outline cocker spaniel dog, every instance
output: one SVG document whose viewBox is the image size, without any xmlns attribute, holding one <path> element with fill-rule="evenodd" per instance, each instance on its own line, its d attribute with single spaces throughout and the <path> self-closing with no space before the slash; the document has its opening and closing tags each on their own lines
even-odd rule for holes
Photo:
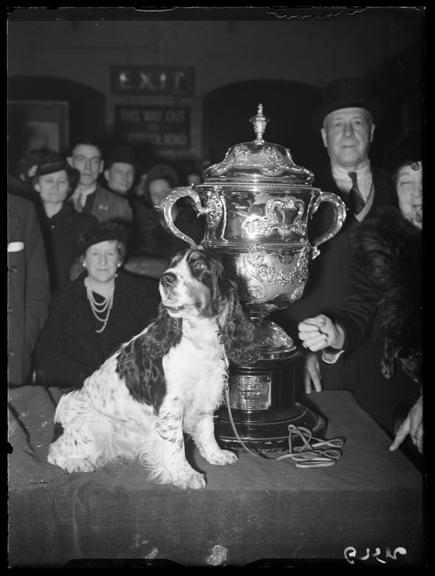
<svg viewBox="0 0 435 576">
<path fill-rule="evenodd" d="M 213 465 L 233 464 L 237 459 L 236 454 L 220 448 L 215 439 L 213 413 L 222 402 L 227 373 L 228 360 L 238 364 L 253 362 L 258 357 L 259 345 L 255 343 L 255 326 L 245 315 L 239 301 L 236 286 L 225 274 L 222 263 L 205 249 L 190 248 L 175 256 L 159 283 L 161 302 L 157 319 L 105 361 L 101 367 L 86 379 L 82 388 L 64 395 L 57 406 L 55 420 L 63 429 L 62 435 L 49 446 L 48 461 L 69 472 L 88 472 L 115 460 L 124 461 L 138 458 L 148 471 L 150 479 L 161 484 L 171 484 L 183 488 L 199 489 L 206 485 L 204 475 L 192 469 L 185 456 L 183 431 L 190 434 L 203 457 Z"/>
</svg>

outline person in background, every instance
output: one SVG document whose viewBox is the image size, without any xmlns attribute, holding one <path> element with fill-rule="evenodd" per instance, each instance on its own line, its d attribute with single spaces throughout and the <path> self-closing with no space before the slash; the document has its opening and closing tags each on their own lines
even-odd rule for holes
<svg viewBox="0 0 435 576">
<path fill-rule="evenodd" d="M 128 197 L 133 185 L 135 177 L 135 169 L 136 163 L 134 151 L 131 147 L 125 146 L 113 146 L 107 153 L 105 161 L 104 177 L 109 190 L 123 197 Z"/>
<path fill-rule="evenodd" d="M 167 227 L 162 213 L 156 208 L 162 200 L 172 189 L 178 185 L 178 174 L 172 166 L 163 164 L 154 165 L 148 172 L 145 183 L 142 201 L 136 205 L 135 239 L 132 249 L 135 256 L 159 256 L 167 261 L 179 251 L 187 247 L 186 243 L 174 236 Z M 173 213 L 174 222 L 179 229 L 199 243 L 203 236 L 203 229 L 196 219 L 196 213 L 189 205 L 181 200 L 174 206 Z"/>
<path fill-rule="evenodd" d="M 29 170 L 38 162 L 40 156 L 48 151 L 47 147 L 42 149 L 33 149 L 28 151 L 22 156 L 19 159 L 14 170 L 11 172 L 8 171 L 8 190 L 25 198 L 34 202 L 37 198 L 28 175 Z"/>
<path fill-rule="evenodd" d="M 121 266 L 126 257 L 127 228 L 119 223 L 109 222 L 92 227 L 79 238 L 78 247 L 83 272 L 76 280 L 66 286 L 51 302 L 49 316 L 43 329 L 36 349 L 37 379 L 41 384 L 63 388 L 80 388 L 85 378 L 91 374 L 113 353 L 125 342 L 141 331 L 157 316 L 159 302 L 158 281 L 137 277 L 122 271 Z"/>
<path fill-rule="evenodd" d="M 135 201 L 139 202 L 143 202 L 143 197 L 145 184 L 147 173 L 150 167 L 143 162 L 136 165 L 136 174 L 135 181 L 131 189 L 129 194 L 132 205 Z"/>
<path fill-rule="evenodd" d="M 81 234 L 98 222 L 91 214 L 76 212 L 66 201 L 67 197 L 77 183 L 80 175 L 78 171 L 74 169 L 57 153 L 48 149 L 39 154 L 36 164 L 28 169 L 27 176 L 40 201 L 36 204 L 44 240 L 50 277 L 50 284 L 52 293 L 60 289 L 71 280 L 71 270 L 74 264 L 76 243 Z"/>
<path fill-rule="evenodd" d="M 132 218 L 132 211 L 127 199 L 107 189 L 98 183 L 99 175 L 103 172 L 104 164 L 100 147 L 90 141 L 83 140 L 77 143 L 72 149 L 71 154 L 67 159 L 70 166 L 78 170 L 80 174 L 79 182 L 70 199 L 76 211 L 81 212 L 89 213 L 95 216 L 99 223 L 110 221 L 131 222 Z"/>
<path fill-rule="evenodd" d="M 200 163 L 196 161 L 192 160 L 193 161 L 183 163 L 181 170 L 181 172 L 183 175 L 183 185 L 187 186 L 191 185 L 196 186 L 194 185 L 202 184 L 203 180 L 202 175 Z"/>
<path fill-rule="evenodd" d="M 395 183 L 399 207 L 379 207 L 358 227 L 354 229 L 351 240 L 352 258 L 349 287 L 341 303 L 330 313 L 307 318 L 299 324 L 299 336 L 305 347 L 314 352 L 322 351 L 321 356 L 325 363 L 335 364 L 342 355 L 342 363 L 351 351 L 361 347 L 368 338 L 382 340 L 382 354 L 367 360 L 367 364 L 361 367 L 359 378 L 349 382 L 347 387 L 353 391 L 358 401 L 388 430 L 396 434 L 391 450 L 397 449 L 409 434 L 418 451 L 422 453 L 423 439 L 422 390 L 422 248 L 423 166 L 420 134 L 410 134 L 393 148 L 385 160 Z M 400 427 L 396 425 L 395 410 L 402 405 L 412 406 Z"/>
<path fill-rule="evenodd" d="M 8 327 L 8 361 L 7 372 L 8 384 L 12 387 L 24 385 L 28 382 L 32 367 L 32 354 L 41 330 L 47 316 L 47 309 L 50 297 L 49 278 L 43 240 L 35 208 L 32 202 L 13 194 L 7 193 L 7 272 L 8 280 L 7 293 Z"/>
<path fill-rule="evenodd" d="M 304 319 L 332 309 L 340 300 L 345 292 L 349 279 L 349 267 L 351 260 L 349 249 L 349 233 L 379 205 L 397 205 L 396 194 L 388 174 L 372 165 L 370 158 L 370 148 L 375 132 L 375 122 L 381 119 L 378 108 L 371 95 L 367 85 L 359 78 L 340 78 L 327 85 L 322 93 L 320 105 L 313 113 L 311 118 L 313 126 L 319 132 L 327 154 L 323 164 L 314 170 L 315 177 L 314 185 L 326 192 L 336 193 L 345 203 L 347 208 L 346 218 L 340 233 L 320 247 L 321 253 L 310 265 L 308 280 L 304 295 L 284 311 L 272 316 L 293 336 L 297 336 L 297 324 Z M 317 354 L 307 353 L 305 363 L 305 386 L 309 391 L 312 380 L 318 388 L 322 379 L 324 388 L 339 388 L 357 373 L 359 363 L 365 361 L 356 354 L 353 363 L 349 360 L 344 371 L 337 371 L 320 364 Z M 309 226 L 311 238 L 326 230 L 331 220 L 330 208 L 322 204 Z"/>
</svg>

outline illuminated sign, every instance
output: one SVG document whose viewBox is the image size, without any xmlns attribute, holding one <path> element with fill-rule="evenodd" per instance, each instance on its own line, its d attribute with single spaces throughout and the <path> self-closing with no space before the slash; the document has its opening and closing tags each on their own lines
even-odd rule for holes
<svg viewBox="0 0 435 576">
<path fill-rule="evenodd" d="M 114 94 L 131 95 L 159 95 L 184 96 L 193 96 L 193 68 L 187 67 L 183 68 L 152 66 L 145 66 L 135 67 L 127 66 L 123 67 L 119 66 L 115 66 L 111 68 L 111 81 L 112 91 Z"/>
</svg>

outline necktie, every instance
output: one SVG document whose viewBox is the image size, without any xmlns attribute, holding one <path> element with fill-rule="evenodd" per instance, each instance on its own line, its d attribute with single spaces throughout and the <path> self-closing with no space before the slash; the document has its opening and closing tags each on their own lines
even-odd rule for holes
<svg viewBox="0 0 435 576">
<path fill-rule="evenodd" d="M 86 204 L 88 196 L 93 192 L 89 191 L 81 191 L 78 189 L 76 189 L 73 194 L 71 198 L 71 199 L 77 212 L 82 212 Z"/>
<path fill-rule="evenodd" d="M 356 172 L 349 172 L 348 174 L 352 181 L 352 186 L 348 194 L 348 200 L 349 206 L 353 214 L 358 214 L 363 208 L 365 203 L 363 199 L 360 191 L 358 187 L 357 176 Z"/>
</svg>

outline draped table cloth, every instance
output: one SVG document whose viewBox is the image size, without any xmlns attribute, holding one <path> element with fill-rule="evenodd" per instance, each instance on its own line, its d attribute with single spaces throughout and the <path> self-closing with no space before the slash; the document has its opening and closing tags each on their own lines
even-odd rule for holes
<svg viewBox="0 0 435 576">
<path fill-rule="evenodd" d="M 13 451 L 8 457 L 8 557 L 10 566 L 77 566 L 82 567 L 162 565 L 189 566 L 221 565 L 225 566 L 325 564 L 418 565 L 424 562 L 423 497 L 423 476 L 401 452 L 388 452 L 390 439 L 347 391 L 324 391 L 310 395 L 310 400 L 328 421 L 326 438 L 345 437 L 344 453 L 335 466 L 327 468 L 299 469 L 289 459 L 277 462 L 252 456 L 240 449 L 237 464 L 223 467 L 209 465 L 189 443 L 189 458 L 193 466 L 206 473 L 207 487 L 198 491 L 186 491 L 170 486 L 157 486 L 147 481 L 145 471 L 139 463 L 109 465 L 93 473 L 68 474 L 46 462 L 48 447 L 52 438 L 54 409 L 61 391 L 27 386 L 9 390 L 9 441 Z"/>
</svg>

